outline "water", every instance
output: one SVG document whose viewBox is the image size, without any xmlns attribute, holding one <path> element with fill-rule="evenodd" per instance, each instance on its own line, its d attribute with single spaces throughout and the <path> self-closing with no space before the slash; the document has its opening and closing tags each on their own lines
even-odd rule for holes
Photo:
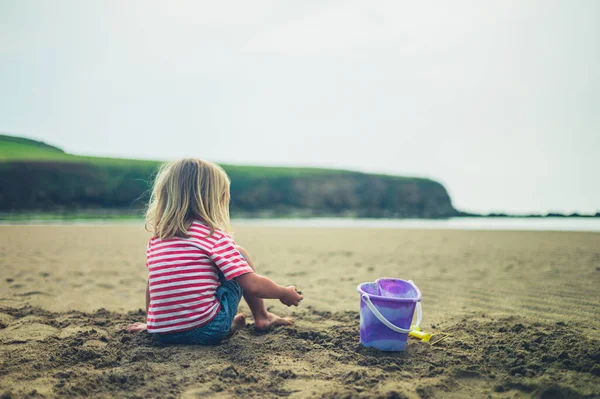
<svg viewBox="0 0 600 399">
<path fill-rule="evenodd" d="M 463 217 L 441 220 L 417 219 L 354 219 L 332 218 L 284 219 L 236 219 L 231 222 L 235 226 L 286 227 L 311 228 L 375 228 L 398 229 L 447 229 L 470 230 L 507 230 L 530 231 L 577 231 L 600 232 L 600 218 L 472 218 Z"/>
<path fill-rule="evenodd" d="M 463 217 L 441 220 L 417 219 L 361 219 L 339 218 L 271 219 L 232 219 L 233 228 L 246 226 L 263 227 L 316 228 L 372 228 L 395 229 L 444 229 L 467 230 L 494 230 L 517 231 L 567 231 L 600 232 L 600 218 L 471 218 Z M 128 219 L 124 220 L 112 219 L 37 220 L 33 219 L 18 221 L 0 221 L 0 225 L 24 224 L 35 225 L 46 224 L 57 225 L 110 225 L 114 224 L 127 225 L 143 225 L 143 221 L 139 219 Z"/>
</svg>

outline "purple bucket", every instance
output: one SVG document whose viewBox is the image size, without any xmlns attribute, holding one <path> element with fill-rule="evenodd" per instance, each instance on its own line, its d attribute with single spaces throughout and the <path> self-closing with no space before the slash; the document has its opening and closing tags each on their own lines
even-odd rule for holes
<svg viewBox="0 0 600 399">
<path fill-rule="evenodd" d="M 373 282 L 363 283 L 358 286 L 357 290 L 361 296 L 360 315 L 360 341 L 363 346 L 376 348 L 385 351 L 404 351 L 412 321 L 415 308 L 417 308 L 417 327 L 421 321 L 421 292 L 412 281 L 390 278 L 381 278 Z"/>
</svg>

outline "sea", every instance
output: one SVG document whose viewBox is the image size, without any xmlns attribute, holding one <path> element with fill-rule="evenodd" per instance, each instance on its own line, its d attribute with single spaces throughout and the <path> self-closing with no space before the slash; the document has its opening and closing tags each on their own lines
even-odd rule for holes
<svg viewBox="0 0 600 399">
<path fill-rule="evenodd" d="M 437 229 L 460 230 L 493 230 L 516 231 L 563 231 L 600 232 L 600 218 L 520 218 L 516 217 L 506 218 L 482 217 L 472 218 L 464 217 L 444 219 L 370 219 L 336 218 L 282 218 L 232 219 L 233 228 L 240 226 L 303 228 L 353 228 L 386 229 Z M 143 225 L 143 221 L 138 219 L 108 219 L 40 220 L 31 219 L 19 221 L 4 221 L 0 220 L 0 224 L 5 225 L 25 224 L 32 225 L 102 225 L 110 224 Z"/>
<path fill-rule="evenodd" d="M 437 220 L 433 219 L 362 219 L 340 218 L 315 218 L 293 219 L 233 219 L 232 226 L 286 227 L 309 228 L 367 228 L 390 229 L 428 229 L 483 230 L 532 231 L 567 231 L 600 232 L 600 218 L 515 218 L 476 217 L 478 218 L 461 217 Z"/>
</svg>

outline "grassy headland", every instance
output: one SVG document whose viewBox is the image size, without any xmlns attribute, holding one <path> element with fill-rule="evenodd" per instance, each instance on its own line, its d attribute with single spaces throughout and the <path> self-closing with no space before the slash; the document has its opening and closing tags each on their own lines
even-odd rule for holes
<svg viewBox="0 0 600 399">
<path fill-rule="evenodd" d="M 401 217 L 444 218 L 458 215 L 446 190 L 441 184 L 430 179 L 372 174 L 330 169 L 245 166 L 224 164 L 224 168 L 230 176 L 232 196 L 231 210 L 234 215 L 263 215 L 267 216 L 300 215 L 304 216 L 341 215 L 363 217 Z M 89 210 L 138 210 L 143 208 L 154 175 L 160 162 L 156 161 L 80 156 L 66 153 L 59 148 L 37 141 L 24 138 L 0 135 L 0 177 L 4 185 L 0 197 L 0 213 L 43 212 L 85 212 Z"/>
</svg>

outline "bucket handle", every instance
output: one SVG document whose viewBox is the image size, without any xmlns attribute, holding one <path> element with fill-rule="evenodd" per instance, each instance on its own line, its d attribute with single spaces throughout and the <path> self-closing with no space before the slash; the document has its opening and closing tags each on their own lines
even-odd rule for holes
<svg viewBox="0 0 600 399">
<path fill-rule="evenodd" d="M 371 301 L 369 296 L 365 292 L 361 297 L 366 304 L 369 309 L 377 318 L 381 322 L 389 328 L 395 332 L 407 334 L 418 329 L 422 320 L 422 312 L 421 301 L 417 302 L 416 306 L 417 316 L 417 321 L 413 329 L 406 329 L 398 327 L 393 324 L 383 316 Z M 409 281 L 413 287 L 414 285 L 413 281 Z"/>
</svg>

